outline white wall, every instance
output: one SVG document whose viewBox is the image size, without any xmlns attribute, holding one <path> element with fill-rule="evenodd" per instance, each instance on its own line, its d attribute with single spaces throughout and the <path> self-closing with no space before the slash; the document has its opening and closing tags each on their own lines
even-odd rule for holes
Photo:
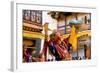
<svg viewBox="0 0 100 73">
<path fill-rule="evenodd" d="M 49 11 L 43 11 L 43 17 L 42 15 L 43 19 L 43 21 L 42 19 L 44 25 L 46 22 L 49 23 L 49 29 L 53 30 L 56 29 L 57 29 L 57 21 L 55 19 L 51 18 L 51 16 L 47 14 Z M 51 33 L 49 30 L 49 35 Z"/>
<path fill-rule="evenodd" d="M 84 49 L 81 49 L 79 50 L 78 51 L 79 58 L 80 56 L 83 60 L 84 54 Z"/>
<path fill-rule="evenodd" d="M 42 14 L 42 25 L 46 24 L 44 23 L 49 23 L 49 29 L 53 30 L 56 29 L 57 29 L 57 22 L 54 18 L 53 20 L 49 14 L 48 16 L 48 12 L 50 11 L 43 11 Z M 41 51 L 39 52 L 41 52 L 43 48 L 44 40 L 42 38 L 41 43 Z M 52 32 L 53 31 L 48 31 L 49 33 L 47 34 L 51 34 Z M 44 35 L 44 30 L 43 33 Z"/>
</svg>

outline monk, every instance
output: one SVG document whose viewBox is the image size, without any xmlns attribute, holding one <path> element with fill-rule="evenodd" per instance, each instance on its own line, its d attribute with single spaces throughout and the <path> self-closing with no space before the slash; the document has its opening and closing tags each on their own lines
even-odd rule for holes
<svg viewBox="0 0 100 73">
<path fill-rule="evenodd" d="M 70 60 L 71 58 L 71 56 L 68 51 L 67 47 L 67 43 L 65 42 L 63 41 L 65 40 L 61 40 L 61 36 L 59 32 L 58 31 L 54 31 L 50 36 L 49 47 L 50 50 L 54 56 L 55 56 L 56 60 Z"/>
</svg>

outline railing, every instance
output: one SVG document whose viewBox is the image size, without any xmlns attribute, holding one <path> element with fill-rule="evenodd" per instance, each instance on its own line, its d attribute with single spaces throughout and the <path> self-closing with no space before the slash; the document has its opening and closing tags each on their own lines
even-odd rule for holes
<svg viewBox="0 0 100 73">
<path fill-rule="evenodd" d="M 91 30 L 87 30 L 83 31 L 77 33 L 77 38 L 82 36 L 85 35 L 91 36 Z M 64 34 L 66 35 L 62 35 L 62 38 L 66 38 L 71 34 Z"/>
</svg>

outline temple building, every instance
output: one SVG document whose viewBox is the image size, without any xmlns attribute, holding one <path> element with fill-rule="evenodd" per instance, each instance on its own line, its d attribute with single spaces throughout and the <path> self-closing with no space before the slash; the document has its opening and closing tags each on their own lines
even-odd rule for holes
<svg viewBox="0 0 100 73">
<path fill-rule="evenodd" d="M 23 10 L 23 46 L 27 46 L 27 48 L 29 48 L 36 49 L 37 53 L 40 51 L 42 44 L 41 46 L 41 42 L 42 40 L 40 39 L 44 38 L 44 35 L 42 33 L 43 29 L 42 24 L 42 11 L 32 10 Z"/>
<path fill-rule="evenodd" d="M 89 48 L 89 53 L 91 50 L 90 51 L 91 47 L 91 14 L 89 13 L 73 12 L 62 12 L 56 11 L 52 11 L 48 13 L 53 19 L 57 20 L 57 30 L 61 33 L 62 37 L 63 38 L 64 38 L 68 37 L 71 32 L 73 24 L 75 26 L 77 34 L 77 44 L 78 42 L 77 47 L 77 51 L 76 52 L 72 52 L 73 59 L 77 59 L 77 57 L 81 57 L 81 59 L 85 59 L 86 55 L 85 57 L 86 52 L 86 48 L 84 48 L 84 44 L 85 45 Z"/>
</svg>

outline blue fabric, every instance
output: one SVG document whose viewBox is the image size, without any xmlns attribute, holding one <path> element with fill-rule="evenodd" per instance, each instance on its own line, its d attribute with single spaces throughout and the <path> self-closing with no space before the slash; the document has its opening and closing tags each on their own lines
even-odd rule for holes
<svg viewBox="0 0 100 73">
<path fill-rule="evenodd" d="M 50 43 L 49 45 L 49 49 L 53 55 L 54 57 L 55 55 L 55 59 L 58 61 L 62 60 L 62 57 L 61 59 L 53 43 Z"/>
</svg>

